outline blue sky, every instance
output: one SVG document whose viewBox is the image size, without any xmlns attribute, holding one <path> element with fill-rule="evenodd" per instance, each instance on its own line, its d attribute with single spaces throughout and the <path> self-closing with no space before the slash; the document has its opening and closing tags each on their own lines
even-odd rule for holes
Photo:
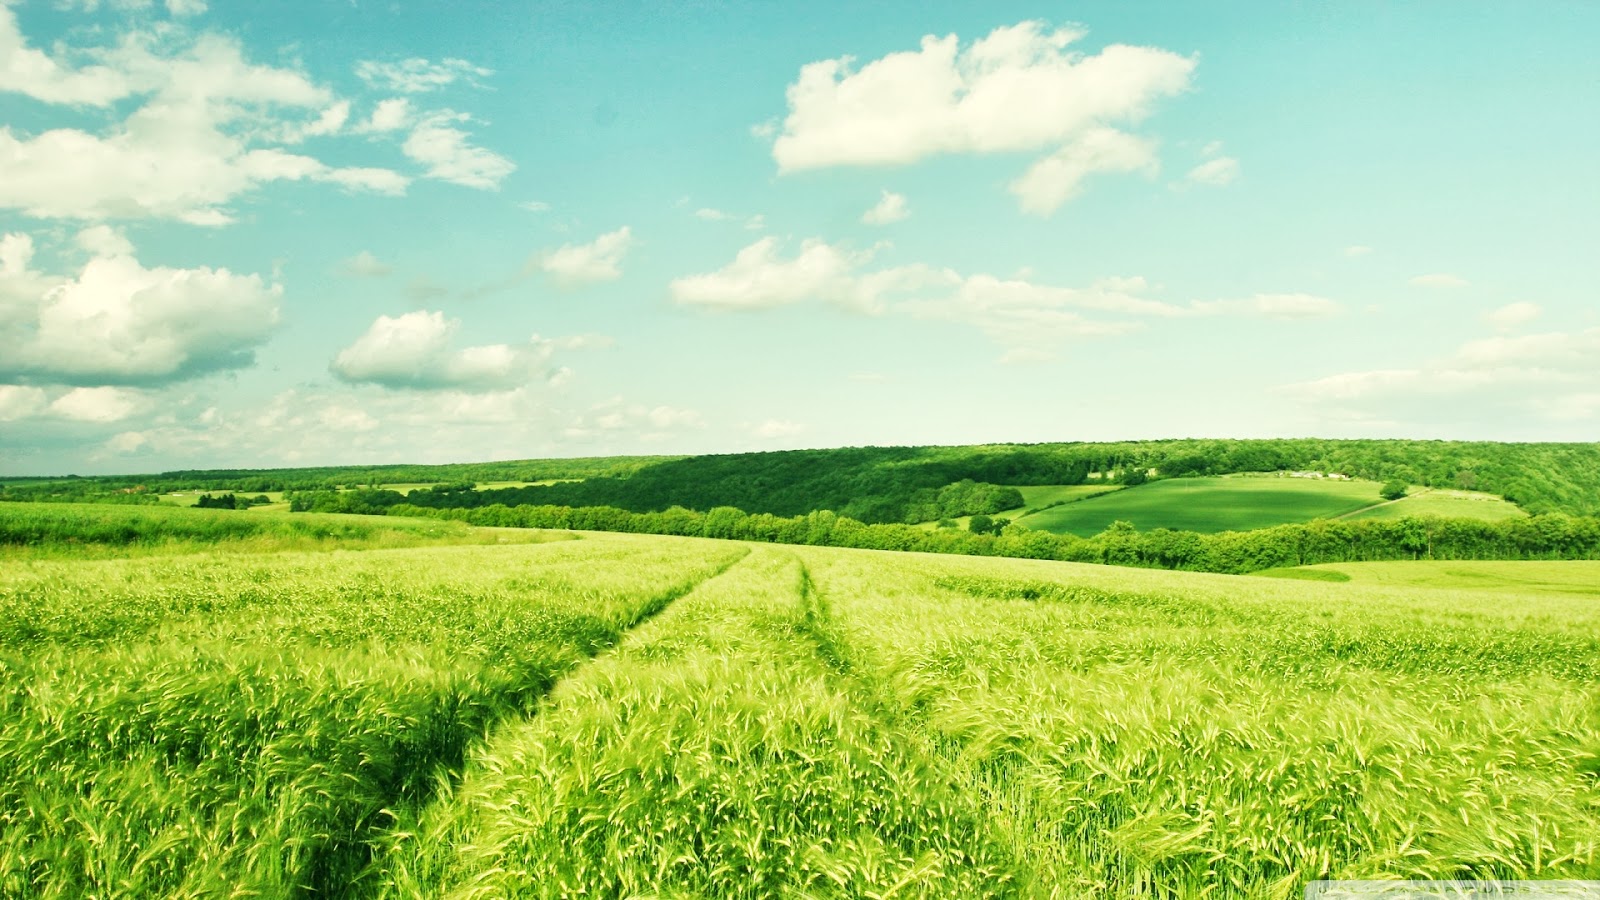
<svg viewBox="0 0 1600 900">
<path fill-rule="evenodd" d="M 27 474 L 745 450 L 871 444 L 1292 436 L 1595 440 L 1600 421 L 1600 94 L 1600 6 L 1590 3 L 1247 4 L 1243 3 L 207 3 L 202 0 L 0 0 L 0 473 Z"/>
</svg>

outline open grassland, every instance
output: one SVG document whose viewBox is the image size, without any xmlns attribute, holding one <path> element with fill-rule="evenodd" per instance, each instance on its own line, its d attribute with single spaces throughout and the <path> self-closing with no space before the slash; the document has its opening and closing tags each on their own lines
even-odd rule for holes
<svg viewBox="0 0 1600 900">
<path fill-rule="evenodd" d="M 1318 480 L 1275 476 L 1189 477 L 1161 480 L 1045 510 L 1021 519 L 1022 524 L 1040 530 L 1088 537 L 1100 533 L 1116 521 L 1129 521 L 1141 530 L 1164 528 L 1208 533 L 1249 530 L 1346 514 L 1380 502 L 1379 485 L 1375 482 Z"/>
<path fill-rule="evenodd" d="M 0 896 L 682 897 L 1289 898 L 1313 878 L 1600 878 L 1600 609 L 1594 597 L 1549 587 L 1595 582 L 1595 564 L 1541 563 L 1536 575 L 1416 587 L 1378 565 L 1340 565 L 1350 583 L 1275 580 L 990 558 L 923 555 L 607 534 L 557 544 L 7 563 L 0 586 Z"/>
<path fill-rule="evenodd" d="M 1394 502 L 1381 504 L 1351 515 L 1352 519 L 1371 518 L 1393 519 L 1397 518 L 1432 516 L 1444 518 L 1466 518 L 1493 521 L 1524 517 L 1528 514 L 1518 506 L 1495 495 L 1475 492 L 1441 489 L 1430 490 L 1413 488 L 1414 493 Z"/>
<path fill-rule="evenodd" d="M 1357 583 L 1405 588 L 1432 588 L 1452 590 L 1483 591 L 1507 594 L 1537 594 L 1600 599 L 1600 561 L 1444 561 L 1421 560 L 1406 562 L 1378 562 L 1331 564 L 1281 570 L 1276 573 L 1296 577 L 1292 573 L 1310 573 L 1313 578 L 1324 573 Z"/>
<path fill-rule="evenodd" d="M 1016 487 L 1024 499 L 1024 505 L 995 513 L 990 518 L 1016 521 L 1034 528 L 1030 520 L 1047 507 L 1057 507 L 1122 489 L 1121 485 L 1109 484 L 1084 484 L 1080 485 L 1041 485 Z M 968 528 L 972 516 L 961 516 L 952 520 L 958 528 Z M 938 522 L 925 522 L 920 526 L 929 529 L 938 527 Z"/>
<path fill-rule="evenodd" d="M 440 544 L 505 543 L 534 543 L 572 539 L 568 533 L 475 527 L 450 521 L 331 514 L 253 515 L 250 511 L 67 503 L 0 503 L 0 559 L 31 558 L 88 558 L 152 554 L 182 554 L 217 548 L 239 552 L 268 552 L 292 550 L 401 548 Z"/>
</svg>

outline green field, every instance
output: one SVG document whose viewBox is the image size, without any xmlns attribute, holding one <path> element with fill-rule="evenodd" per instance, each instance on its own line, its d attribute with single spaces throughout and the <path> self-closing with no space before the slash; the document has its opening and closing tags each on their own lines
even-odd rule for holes
<svg viewBox="0 0 1600 900">
<path fill-rule="evenodd" d="M 1276 571 L 1283 573 L 1326 573 L 1346 576 L 1349 581 L 1359 584 L 1407 588 L 1434 588 L 1452 590 L 1489 591 L 1510 594 L 1540 594 L 1600 598 L 1600 561 L 1448 561 L 1425 560 L 1406 562 L 1377 562 L 1328 564 Z"/>
<path fill-rule="evenodd" d="M 1494 521 L 1523 517 L 1527 515 L 1521 508 L 1496 495 L 1456 490 L 1412 488 L 1412 493 L 1398 501 L 1382 504 L 1352 515 L 1353 519 L 1387 519 L 1430 516 L 1449 518 L 1469 518 Z"/>
<path fill-rule="evenodd" d="M 1129 521 L 1142 531 L 1160 527 L 1206 533 L 1263 528 L 1275 525 L 1344 515 L 1381 502 L 1378 483 L 1362 481 L 1331 481 L 1272 476 L 1227 476 L 1162 480 L 1047 510 L 1018 520 L 1031 528 L 1088 537 L 1105 530 L 1113 521 Z"/>
<path fill-rule="evenodd" d="M 0 522 L 13 537 L 46 522 L 57 555 L 114 536 L 117 522 L 226 542 L 199 553 L 118 559 L 39 558 L 27 544 L 0 569 L 0 897 L 834 897 L 1291 898 L 1312 878 L 1600 878 L 1600 614 L 1595 563 L 1336 565 L 1350 583 L 1246 578 L 984 557 L 937 556 L 598 533 L 558 542 L 495 547 L 493 528 L 430 534 L 436 545 L 374 550 L 370 532 L 331 552 L 249 552 L 201 510 L 118 510 L 118 521 L 64 520 L 59 512 L 0 504 Z M 218 513 L 256 524 L 299 519 Z"/>
<path fill-rule="evenodd" d="M 1120 485 L 1087 484 L 1083 485 L 1063 485 L 1017 486 L 1024 499 L 1024 506 L 995 513 L 991 518 L 1018 521 L 1030 516 L 1029 510 L 1036 510 L 1048 506 L 1056 506 L 1081 500 L 1122 489 Z M 952 520 L 959 528 L 967 528 L 972 516 L 962 516 Z M 921 524 L 927 528 L 937 528 L 937 521 Z"/>
</svg>

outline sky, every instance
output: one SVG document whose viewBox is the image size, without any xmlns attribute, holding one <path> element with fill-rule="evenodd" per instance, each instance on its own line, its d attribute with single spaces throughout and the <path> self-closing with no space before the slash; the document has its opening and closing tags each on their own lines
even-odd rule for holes
<svg viewBox="0 0 1600 900">
<path fill-rule="evenodd" d="M 145 0 L 0 0 L 0 474 L 22 475 L 740 451 L 830 446 L 1289 436 L 1592 441 L 1600 438 L 1600 3 L 1584 2 L 1243 3 L 1165 2 L 590 3 Z"/>
</svg>

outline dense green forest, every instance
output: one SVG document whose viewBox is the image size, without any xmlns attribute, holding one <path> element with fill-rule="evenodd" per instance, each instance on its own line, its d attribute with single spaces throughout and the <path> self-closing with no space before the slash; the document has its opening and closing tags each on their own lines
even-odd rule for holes
<svg viewBox="0 0 1600 900">
<path fill-rule="evenodd" d="M 870 447 L 677 457 L 625 457 L 445 465 L 166 472 L 158 475 L 9 482 L 0 487 L 0 500 L 97 499 L 139 502 L 149 494 L 192 489 L 233 492 L 296 491 L 299 509 L 376 513 L 401 502 L 433 508 L 472 508 L 495 505 L 610 506 L 635 512 L 661 511 L 676 506 L 705 511 L 721 506 L 788 517 L 825 509 L 870 524 L 927 521 L 945 516 L 995 512 L 1015 500 L 999 486 L 1077 484 L 1101 475 L 1121 481 L 1259 471 L 1308 470 L 1442 488 L 1461 488 L 1501 494 L 1532 513 L 1600 514 L 1600 444 L 1526 444 L 1398 440 L 1187 440 L 947 447 Z M 438 486 L 403 497 L 395 491 L 363 490 L 317 496 L 310 492 L 395 483 L 433 483 Z M 484 482 L 580 479 L 551 485 L 473 490 Z"/>
</svg>

